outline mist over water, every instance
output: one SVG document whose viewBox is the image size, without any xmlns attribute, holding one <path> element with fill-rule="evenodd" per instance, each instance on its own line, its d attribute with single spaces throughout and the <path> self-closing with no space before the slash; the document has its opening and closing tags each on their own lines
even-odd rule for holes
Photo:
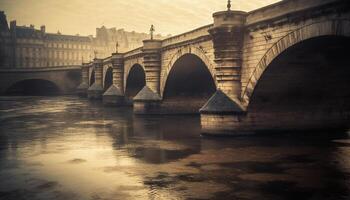
<svg viewBox="0 0 350 200">
<path fill-rule="evenodd" d="M 18 97 L 0 97 L 0 199 L 79 199 L 196 199 L 346 199 L 350 199 L 350 137 L 346 134 L 333 133 L 325 134 L 281 134 L 227 138 L 200 137 L 200 123 L 199 116 L 134 116 L 131 108 L 119 108 L 103 107 L 101 103 L 69 96 L 55 97 Z"/>
</svg>

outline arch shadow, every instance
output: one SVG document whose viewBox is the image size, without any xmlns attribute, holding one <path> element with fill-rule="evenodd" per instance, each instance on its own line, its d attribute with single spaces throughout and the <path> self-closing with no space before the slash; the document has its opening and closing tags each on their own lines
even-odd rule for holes
<svg viewBox="0 0 350 200">
<path fill-rule="evenodd" d="M 89 82 L 89 86 L 92 86 L 95 82 L 95 71 L 93 68 L 92 71 L 90 75 Z"/>
<path fill-rule="evenodd" d="M 113 68 L 111 67 L 109 67 L 106 71 L 104 79 L 104 90 L 106 91 L 113 83 Z"/>
<path fill-rule="evenodd" d="M 183 55 L 175 62 L 170 71 L 166 81 L 164 89 L 162 105 L 161 106 L 164 113 L 173 114 L 192 114 L 199 113 L 199 109 L 204 105 L 213 94 L 216 90 L 216 86 L 215 81 L 212 76 L 208 68 L 204 62 L 201 58 L 193 54 L 188 53 Z"/>
<path fill-rule="evenodd" d="M 349 88 L 350 82 L 350 62 L 348 52 L 348 47 L 350 44 L 350 37 L 335 35 L 322 36 L 309 38 L 295 44 L 286 49 L 272 60 L 261 75 L 250 97 L 247 119 L 252 124 L 258 124 L 261 129 L 301 130 L 316 129 L 321 130 L 336 129 L 345 130 L 350 128 L 350 92 Z"/>
<path fill-rule="evenodd" d="M 130 69 L 130 70 L 127 76 L 126 81 L 125 92 L 125 96 L 128 102 L 132 104 L 132 100 L 137 94 L 146 84 L 146 75 L 143 67 L 139 64 L 134 64 Z"/>
<path fill-rule="evenodd" d="M 171 59 L 169 63 L 162 72 L 161 78 L 162 77 L 161 81 L 160 90 L 162 97 L 165 89 L 165 86 L 171 70 L 177 60 L 178 60 L 183 56 L 187 54 L 191 54 L 196 56 L 201 59 L 203 63 L 204 63 L 211 74 L 215 82 L 216 85 L 217 83 L 215 73 L 214 65 L 211 61 L 206 55 L 203 49 L 202 49 L 195 47 L 181 47 L 174 55 Z"/>
<path fill-rule="evenodd" d="M 60 95 L 62 92 L 60 88 L 53 82 L 48 80 L 40 79 L 28 79 L 26 80 L 22 80 L 15 83 L 8 88 L 5 93 L 6 95 L 10 95 L 39 96 L 53 96 Z"/>
<path fill-rule="evenodd" d="M 290 33 L 283 37 L 274 44 L 265 54 L 258 63 L 248 81 L 247 86 L 243 90 L 241 97 L 245 105 L 249 105 L 251 97 L 259 80 L 264 72 L 275 58 L 287 49 L 292 46 L 306 40 L 322 36 L 341 36 L 350 37 L 350 20 L 337 19 L 335 20 L 329 20 L 318 22 L 304 26 Z"/>
</svg>

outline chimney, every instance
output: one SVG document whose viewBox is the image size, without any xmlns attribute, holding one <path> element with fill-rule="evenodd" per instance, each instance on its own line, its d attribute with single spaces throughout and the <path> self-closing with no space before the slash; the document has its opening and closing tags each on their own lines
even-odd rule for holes
<svg viewBox="0 0 350 200">
<path fill-rule="evenodd" d="M 45 34 L 46 29 L 45 25 L 42 25 L 40 28 L 42 34 Z"/>
<path fill-rule="evenodd" d="M 10 21 L 10 29 L 11 31 L 15 31 L 16 29 L 16 20 L 12 20 L 14 21 Z"/>
</svg>

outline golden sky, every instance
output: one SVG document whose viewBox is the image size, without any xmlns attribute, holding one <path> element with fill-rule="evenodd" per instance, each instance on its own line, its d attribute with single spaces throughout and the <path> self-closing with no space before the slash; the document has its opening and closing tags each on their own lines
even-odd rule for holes
<svg viewBox="0 0 350 200">
<path fill-rule="evenodd" d="M 226 9 L 227 0 L 0 0 L 0 10 L 4 10 L 7 16 L 8 21 L 17 19 L 17 25 L 27 25 L 34 24 L 37 29 L 42 25 L 46 25 L 47 32 L 57 32 L 57 30 L 64 34 L 73 34 L 88 35 L 95 34 L 95 28 L 100 26 L 123 28 L 129 31 L 148 32 L 151 23 L 155 25 L 156 33 L 176 35 L 194 29 L 198 27 L 212 23 L 212 13 Z M 239 10 L 250 11 L 278 1 L 279 0 L 233 0 L 232 9 Z"/>
</svg>

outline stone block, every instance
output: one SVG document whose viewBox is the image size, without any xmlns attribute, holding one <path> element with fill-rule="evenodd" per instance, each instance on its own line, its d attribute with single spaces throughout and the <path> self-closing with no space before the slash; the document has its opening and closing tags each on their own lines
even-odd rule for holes
<svg viewBox="0 0 350 200">
<path fill-rule="evenodd" d="M 77 91 L 76 91 L 78 96 L 83 97 L 87 97 L 87 91 L 89 87 L 88 84 L 84 83 L 82 83 L 77 87 Z"/>
<path fill-rule="evenodd" d="M 123 94 L 119 88 L 115 85 L 111 85 L 106 91 L 103 95 L 103 104 L 106 105 L 121 106 L 125 105 L 125 98 Z"/>
<path fill-rule="evenodd" d="M 162 113 L 160 111 L 161 98 L 160 95 L 155 92 L 152 90 L 147 86 L 146 86 L 133 98 L 134 112 L 136 114 L 158 114 Z"/>
<path fill-rule="evenodd" d="M 88 94 L 88 98 L 93 100 L 96 99 L 102 99 L 103 90 L 102 86 L 96 83 L 95 83 L 90 87 L 89 88 L 87 94 Z"/>
</svg>

